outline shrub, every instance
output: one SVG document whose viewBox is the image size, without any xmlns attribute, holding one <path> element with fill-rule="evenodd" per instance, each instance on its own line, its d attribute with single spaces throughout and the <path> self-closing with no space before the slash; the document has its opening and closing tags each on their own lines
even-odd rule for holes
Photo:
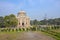
<svg viewBox="0 0 60 40">
<path fill-rule="evenodd" d="M 26 31 L 24 30 L 26 29 L 22 28 L 23 31 Z"/>
<path fill-rule="evenodd" d="M 27 29 L 26 27 L 26 31 L 29 31 L 28 27 Z"/>
<path fill-rule="evenodd" d="M 21 31 L 21 28 L 19 28 L 19 31 Z"/>
<path fill-rule="evenodd" d="M 11 30 L 12 29 L 8 29 L 9 33 Z"/>
<path fill-rule="evenodd" d="M 12 32 L 14 32 L 14 29 L 12 29 Z"/>
<path fill-rule="evenodd" d="M 15 30 L 18 32 L 18 29 Z"/>
</svg>

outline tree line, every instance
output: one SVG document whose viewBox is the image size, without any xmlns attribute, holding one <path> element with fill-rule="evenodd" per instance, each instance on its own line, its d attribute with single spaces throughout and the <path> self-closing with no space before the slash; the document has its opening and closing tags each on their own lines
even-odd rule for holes
<svg viewBox="0 0 60 40">
<path fill-rule="evenodd" d="M 47 19 L 49 20 L 44 19 L 39 21 L 37 19 L 33 20 L 30 21 L 31 25 L 48 25 L 46 24 L 51 25 L 60 25 L 60 18 L 56 18 L 52 19 Z"/>
</svg>

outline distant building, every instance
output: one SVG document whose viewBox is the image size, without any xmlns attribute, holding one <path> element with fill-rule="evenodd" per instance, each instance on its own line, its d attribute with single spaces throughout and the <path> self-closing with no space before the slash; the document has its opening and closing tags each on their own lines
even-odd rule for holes
<svg viewBox="0 0 60 40">
<path fill-rule="evenodd" d="M 18 26 L 16 27 L 20 28 L 23 27 L 23 28 L 31 26 L 30 25 L 30 18 L 27 16 L 25 11 L 20 11 L 17 16 L 18 22 Z"/>
</svg>

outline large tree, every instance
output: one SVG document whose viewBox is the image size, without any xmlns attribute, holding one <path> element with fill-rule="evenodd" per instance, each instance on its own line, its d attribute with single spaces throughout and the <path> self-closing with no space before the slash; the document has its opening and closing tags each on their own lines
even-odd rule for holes
<svg viewBox="0 0 60 40">
<path fill-rule="evenodd" d="M 15 15 L 11 14 L 9 16 L 5 16 L 4 18 L 5 22 L 5 26 L 8 27 L 13 27 L 17 26 L 18 22 L 18 21 Z"/>
</svg>

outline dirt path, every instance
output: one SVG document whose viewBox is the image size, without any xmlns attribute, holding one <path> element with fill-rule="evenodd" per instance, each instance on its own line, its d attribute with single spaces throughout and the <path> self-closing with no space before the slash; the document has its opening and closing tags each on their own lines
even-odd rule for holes
<svg viewBox="0 0 60 40">
<path fill-rule="evenodd" d="M 10 32 L 6 33 L 2 32 L 1 34 L 0 32 L 0 40 L 55 40 L 55 39 L 51 37 L 41 33 L 42 32 L 16 32 L 10 33 L 12 32 L 8 33 Z"/>
<path fill-rule="evenodd" d="M 44 35 L 44 34 L 36 32 L 25 32 L 20 35 L 17 35 L 18 38 L 15 39 L 19 40 L 56 40 L 52 38 L 52 37 Z"/>
</svg>

